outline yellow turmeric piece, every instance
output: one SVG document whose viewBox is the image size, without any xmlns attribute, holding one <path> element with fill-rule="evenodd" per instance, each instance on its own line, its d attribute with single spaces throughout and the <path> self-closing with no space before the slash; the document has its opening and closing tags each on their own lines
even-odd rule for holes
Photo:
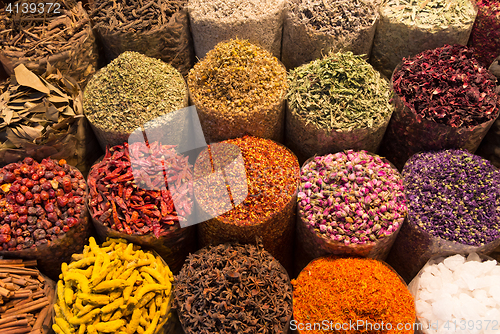
<svg viewBox="0 0 500 334">
<path fill-rule="evenodd" d="M 151 253 L 145 252 L 138 246 L 121 239 L 109 239 L 100 246 L 90 237 L 89 244 L 85 246 L 82 254 L 76 254 L 72 256 L 73 262 L 62 265 L 62 272 L 57 287 L 57 301 L 54 307 L 55 315 L 53 329 L 56 334 L 102 334 L 107 333 L 130 334 L 156 334 L 169 318 L 172 295 L 172 289 L 173 275 L 161 257 Z"/>
</svg>

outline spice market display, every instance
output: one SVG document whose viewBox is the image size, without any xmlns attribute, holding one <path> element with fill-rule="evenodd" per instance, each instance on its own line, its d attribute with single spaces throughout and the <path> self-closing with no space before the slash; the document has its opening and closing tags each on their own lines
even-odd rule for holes
<svg viewBox="0 0 500 334">
<path fill-rule="evenodd" d="M 84 92 L 84 112 L 97 136 L 101 147 L 105 150 L 107 146 L 121 145 L 128 140 L 130 134 L 150 120 L 148 128 L 157 132 L 163 131 L 161 117 L 169 113 L 187 106 L 188 102 L 188 93 L 186 84 L 181 74 L 172 66 L 157 59 L 145 56 L 137 52 L 128 51 L 123 53 L 105 67 L 101 69 L 91 78 Z"/>
<path fill-rule="evenodd" d="M 302 166 L 298 196 L 297 243 L 296 262 L 300 269 L 313 259 L 329 254 L 369 257 L 384 261 L 406 216 L 407 207 L 403 189 L 403 181 L 398 171 L 388 163 L 383 161 L 380 157 L 369 154 L 365 151 L 348 151 L 324 156 L 317 156 L 309 160 Z"/>
<path fill-rule="evenodd" d="M 498 323 L 500 319 L 500 267 L 496 260 L 473 253 L 467 256 L 459 254 L 443 258 L 432 258 L 408 286 L 415 298 L 416 310 L 418 320 L 422 323 L 424 330 L 418 332 L 428 334 L 445 332 L 449 330 L 453 332 L 468 330 L 479 334 L 492 332 L 489 322 Z M 484 328 L 480 328 L 479 323 L 484 323 Z"/>
<path fill-rule="evenodd" d="M 385 0 L 380 6 L 380 17 L 374 39 L 370 63 L 386 77 L 390 78 L 394 70 L 403 58 L 412 57 L 421 52 L 437 48 L 447 44 L 467 45 L 469 38 L 477 13 L 477 8 L 473 0 Z"/>
<path fill-rule="evenodd" d="M 49 157 L 56 159 L 63 158 L 71 165 L 77 167 L 85 176 L 94 160 L 99 156 L 100 149 L 96 149 L 97 140 L 86 119 L 83 114 L 83 96 L 79 85 L 70 77 L 61 74 L 58 69 L 49 65 L 45 73 L 38 76 L 21 64 L 14 69 L 14 75 L 3 83 L 0 83 L 0 105 L 2 122 L 0 126 L 0 160 L 3 165 L 21 160 L 26 157 L 38 160 Z"/>
<path fill-rule="evenodd" d="M 488 67 L 496 57 L 500 56 L 500 0 L 475 0 L 478 7 L 478 13 L 471 34 L 469 44 L 470 46 L 474 47 L 474 55 L 483 67 Z"/>
<path fill-rule="evenodd" d="M 451 148 L 467 150 L 473 154 L 499 114 L 500 108 L 500 97 L 495 93 L 497 79 L 474 58 L 472 50 L 464 46 L 456 45 L 446 45 L 440 48 L 425 51 L 412 58 L 404 59 L 401 65 L 395 71 L 391 81 L 395 93 L 394 97 L 395 109 L 381 146 L 381 153 L 398 167 L 402 168 L 407 159 L 417 152 Z"/>
<path fill-rule="evenodd" d="M 88 177 L 89 190 L 88 205 L 97 234 L 103 239 L 107 237 L 122 238 L 143 246 L 153 248 L 165 259 L 172 271 L 178 272 L 188 254 L 194 251 L 195 235 L 194 227 L 181 228 L 179 222 L 188 218 L 193 209 L 193 172 L 187 158 L 176 153 L 173 147 L 154 142 L 148 144 L 137 142 L 130 145 L 126 143 L 108 149 L 103 159 L 92 167 Z"/>
<path fill-rule="evenodd" d="M 382 262 L 374 259 L 322 257 L 312 261 L 292 282 L 293 288 L 293 320 L 290 327 L 300 333 L 331 333 L 335 332 L 350 333 L 373 333 L 379 331 L 389 333 L 413 333 L 413 325 L 415 318 L 415 305 L 413 297 L 405 284 L 395 271 Z M 355 329 L 338 328 L 340 326 L 351 323 L 356 323 Z M 383 323 L 393 325 L 393 328 L 380 329 Z M 412 325 L 410 329 L 403 327 L 397 329 L 396 324 Z M 314 328 L 313 324 L 322 324 L 321 328 Z M 376 325 L 380 328 L 377 330 L 370 326 Z M 323 320 L 327 319 L 325 327 Z"/>
<path fill-rule="evenodd" d="M 280 62 L 267 51 L 245 40 L 236 39 L 219 43 L 189 72 L 188 85 L 192 103 L 196 106 L 201 124 L 207 141 L 218 141 L 240 137 L 244 135 L 252 135 L 282 142 L 285 112 L 285 98 L 287 87 L 286 70 Z"/>
<path fill-rule="evenodd" d="M 276 57 L 280 58 L 282 45 L 282 34 L 285 6 L 287 1 L 283 0 L 188 0 L 188 6 L 189 16 L 196 55 L 199 59 L 203 58 L 220 43 L 235 38 L 244 39 L 266 50 Z"/>
<path fill-rule="evenodd" d="M 380 330 L 387 333 L 449 333 L 455 320 L 460 333 L 491 333 L 500 328 L 498 266 L 487 256 L 500 260 L 499 114 L 500 100 L 499 64 L 500 0 L 163 0 L 8 0 L 0 2 L 0 334 L 118 334 L 380 332 L 376 328 L 358 331 L 337 329 L 342 322 L 402 323 L 413 328 Z"/>
<path fill-rule="evenodd" d="M 99 56 L 96 41 L 91 26 L 88 14 L 81 4 L 71 0 L 58 0 L 51 3 L 43 0 L 31 0 L 29 1 L 3 1 L 0 10 L 0 64 L 10 75 L 19 64 L 23 64 L 30 70 L 39 75 L 43 74 L 49 65 L 57 67 L 62 73 L 71 76 L 83 87 L 97 69 Z"/>
<path fill-rule="evenodd" d="M 51 280 L 43 275 L 36 267 L 36 261 L 31 260 L 13 259 L 0 259 L 0 331 L 4 334 L 12 334 L 31 333 L 44 334 L 49 333 L 52 319 L 51 315 L 54 302 L 55 283 Z"/>
<path fill-rule="evenodd" d="M 421 153 L 414 155 L 406 164 L 403 170 L 404 189 L 408 204 L 408 220 L 402 227 L 387 260 L 408 283 L 431 257 L 473 252 L 488 254 L 500 245 L 500 172 L 489 162 L 466 151 L 458 150 L 444 150 L 444 151 Z"/>
<path fill-rule="evenodd" d="M 73 254 L 71 263 L 63 263 L 61 276 L 57 283 L 57 300 L 54 306 L 55 316 L 52 328 L 56 334 L 77 333 L 139 333 L 154 334 L 163 333 L 164 325 L 171 326 L 173 317 L 170 311 L 173 298 L 173 275 L 164 261 L 160 256 L 148 251 L 143 251 L 139 246 L 126 242 L 121 239 L 109 239 L 100 246 L 96 244 L 96 240 L 92 236 L 81 254 Z"/>
<path fill-rule="evenodd" d="M 127 0 L 123 1 L 96 0 L 92 2 L 92 9 L 90 15 L 93 22 L 93 28 L 104 47 L 106 59 L 110 62 L 125 51 L 134 51 L 142 53 L 149 57 L 157 58 L 171 65 L 184 75 L 186 75 L 194 63 L 194 52 L 192 39 L 189 26 L 189 20 L 186 7 L 188 0 L 166 0 L 149 2 L 146 6 L 142 1 Z"/>
<path fill-rule="evenodd" d="M 350 149 L 377 152 L 394 109 L 391 103 L 391 93 L 389 85 L 371 65 L 364 60 L 362 56 L 350 52 L 342 53 L 330 54 L 322 58 L 301 66 L 290 71 L 288 77 L 289 89 L 287 95 L 286 128 L 286 138 L 285 142 L 293 151 L 297 152 L 300 162 L 317 154 L 321 155 Z"/>
<path fill-rule="evenodd" d="M 80 251 L 86 238 L 90 235 L 90 223 L 85 203 L 87 192 L 87 185 L 81 173 L 75 168 L 67 164 L 65 160 L 44 159 L 39 163 L 28 157 L 22 161 L 5 166 L 0 169 L 0 255 L 7 257 L 30 259 L 38 259 L 38 266 L 45 274 L 54 279 L 59 275 L 61 262 L 68 260 L 74 252 Z"/>
<path fill-rule="evenodd" d="M 236 145 L 240 150 L 243 158 L 246 175 L 243 180 L 247 185 L 247 195 L 241 203 L 233 205 L 229 211 L 209 220 L 203 222 L 198 225 L 198 231 L 200 246 L 235 241 L 247 243 L 253 243 L 256 237 L 261 237 L 265 248 L 289 270 L 292 266 L 292 249 L 295 224 L 296 202 L 296 193 L 299 177 L 300 166 L 294 154 L 287 148 L 270 140 L 248 136 L 241 138 L 223 141 L 224 144 Z M 212 171 L 212 167 L 204 152 L 198 158 L 194 168 L 194 175 L 195 179 Z M 231 167 L 225 170 L 226 182 L 232 193 L 238 193 L 238 184 L 230 181 Z M 206 203 L 202 195 L 195 192 L 198 202 Z M 207 205 L 217 205 L 211 201 Z M 213 166 L 218 162 L 212 162 Z"/>
<path fill-rule="evenodd" d="M 182 270 L 175 278 L 175 303 L 183 329 L 185 334 L 240 333 L 264 333 L 275 334 L 288 333 L 288 327 L 292 314 L 292 287 L 287 273 L 280 263 L 267 252 L 259 242 L 257 245 L 253 244 L 242 245 L 238 244 L 222 244 L 215 246 L 208 246 L 189 256 Z"/>
<path fill-rule="evenodd" d="M 377 10 L 371 2 L 365 2 L 361 0 L 301 0 L 299 1 L 288 1 L 283 30 L 282 54 L 281 59 L 287 69 L 291 69 L 319 58 L 330 52 L 337 52 L 341 50 L 345 52 L 350 51 L 358 55 L 364 55 L 369 60 L 378 18 Z"/>
</svg>

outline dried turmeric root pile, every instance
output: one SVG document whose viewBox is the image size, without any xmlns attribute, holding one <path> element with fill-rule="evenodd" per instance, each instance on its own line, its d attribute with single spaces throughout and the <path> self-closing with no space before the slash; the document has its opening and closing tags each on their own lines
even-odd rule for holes
<svg viewBox="0 0 500 334">
<path fill-rule="evenodd" d="M 88 333 L 93 334 L 107 333 L 130 334 L 153 334 L 167 322 L 171 315 L 170 311 L 172 296 L 173 275 L 168 267 L 161 257 L 150 252 L 144 252 L 138 246 L 121 239 L 109 239 L 100 247 L 96 244 L 95 239 L 91 237 L 82 254 L 73 254 L 71 264 L 62 263 L 62 273 L 57 284 L 57 301 L 54 306 L 55 318 L 53 329 L 56 334 Z"/>
</svg>

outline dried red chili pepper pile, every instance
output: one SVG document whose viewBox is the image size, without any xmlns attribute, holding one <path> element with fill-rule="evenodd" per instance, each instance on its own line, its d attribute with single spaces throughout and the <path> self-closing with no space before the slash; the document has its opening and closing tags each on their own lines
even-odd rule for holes
<svg viewBox="0 0 500 334">
<path fill-rule="evenodd" d="M 179 220 L 185 218 L 190 215 L 193 203 L 192 198 L 192 173 L 188 158 L 176 153 L 174 145 L 162 145 L 157 142 L 146 144 L 142 142 L 137 142 L 130 145 L 126 143 L 107 149 L 104 159 L 93 166 L 89 174 L 88 180 L 90 192 L 89 207 L 93 218 L 108 227 L 126 234 L 147 234 L 152 232 L 156 237 L 163 236 L 173 229 L 179 228 Z"/>
<path fill-rule="evenodd" d="M 422 118 L 453 127 L 469 127 L 478 125 L 497 117 L 498 113 L 498 99 L 495 92 L 496 84 L 496 78 L 474 58 L 472 49 L 459 45 L 446 45 L 443 47 L 425 51 L 409 59 L 404 59 L 401 69 L 395 72 L 393 78 L 393 88 L 400 98 L 412 111 Z"/>
<path fill-rule="evenodd" d="M 474 47 L 474 54 L 482 65 L 488 67 L 498 55 L 500 55 L 500 0 L 477 0 L 478 12 L 470 37 L 470 45 Z"/>
<path fill-rule="evenodd" d="M 73 227 L 80 223 L 80 217 L 85 210 L 84 200 L 86 193 L 87 186 L 82 174 L 75 168 L 67 164 L 65 160 L 58 161 L 46 158 L 39 163 L 28 157 L 21 162 L 12 163 L 0 169 L 0 251 L 4 250 L 13 251 L 42 245 L 58 238 Z"/>
</svg>

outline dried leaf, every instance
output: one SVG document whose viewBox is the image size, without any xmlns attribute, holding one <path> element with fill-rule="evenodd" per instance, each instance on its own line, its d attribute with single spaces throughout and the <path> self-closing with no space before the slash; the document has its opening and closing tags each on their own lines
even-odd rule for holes
<svg viewBox="0 0 500 334">
<path fill-rule="evenodd" d="M 49 108 L 47 109 L 45 113 L 46 119 L 55 122 L 57 122 L 59 118 L 59 111 L 53 106 L 55 105 L 50 104 Z"/>
<path fill-rule="evenodd" d="M 25 138 L 32 140 L 33 140 L 41 136 L 42 134 L 43 126 L 40 130 L 40 127 L 35 127 L 37 128 L 21 125 L 21 127 L 26 134 L 28 136 Z"/>
<path fill-rule="evenodd" d="M 69 102 L 68 97 L 61 97 L 53 95 L 50 95 L 48 99 L 50 102 L 55 103 L 62 103 L 66 102 L 67 103 Z"/>
<path fill-rule="evenodd" d="M 30 87 L 38 91 L 48 94 L 51 92 L 41 81 L 37 75 L 30 71 L 22 64 L 14 69 L 16 80 L 18 84 L 28 87 Z"/>
<path fill-rule="evenodd" d="M 8 126 L 9 125 L 12 119 L 13 115 L 13 110 L 8 108 L 5 108 L 2 113 L 3 119 L 4 117 L 4 122 L 6 122 Z"/>
</svg>

